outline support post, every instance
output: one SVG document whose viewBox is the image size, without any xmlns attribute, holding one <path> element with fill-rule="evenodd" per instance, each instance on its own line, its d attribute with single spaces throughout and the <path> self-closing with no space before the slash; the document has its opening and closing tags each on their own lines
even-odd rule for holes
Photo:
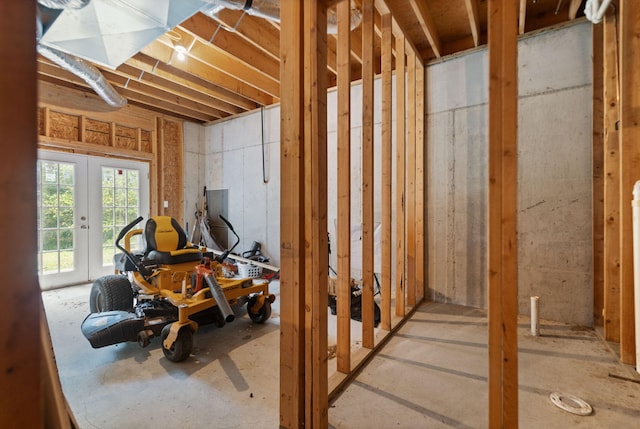
<svg viewBox="0 0 640 429">
<path fill-rule="evenodd" d="M 305 251 L 304 234 L 304 160 L 303 139 L 304 131 L 303 86 L 304 78 L 303 74 L 305 57 L 302 35 L 306 34 L 303 24 L 303 2 L 287 1 L 281 5 L 281 36 L 280 40 L 281 64 L 281 82 L 287 82 L 288 90 L 281 93 L 281 225 L 280 320 L 280 428 L 302 428 L 305 423 L 305 322 L 304 255 Z"/>
<path fill-rule="evenodd" d="M 362 346 L 372 350 L 374 346 L 374 296 L 373 292 L 374 274 L 374 144 L 374 63 L 374 7 L 373 0 L 362 0 L 362 7 L 363 14 L 362 23 L 362 51 L 363 55 L 362 76 L 362 115 L 362 254 L 362 283 L 363 291 L 361 301 L 362 323 Z"/>
<path fill-rule="evenodd" d="M 406 262 L 405 255 L 405 188 L 405 143 L 406 139 L 405 100 L 405 37 L 399 34 L 396 38 L 396 291 L 395 312 L 397 316 L 404 317 L 405 313 Z"/>
<path fill-rule="evenodd" d="M 338 194 L 337 209 L 337 341 L 336 349 L 337 370 L 348 375 L 351 369 L 350 311 L 351 289 L 351 145 L 350 137 L 351 131 L 351 68 L 350 59 L 351 55 L 350 34 L 350 2 L 342 1 L 337 4 L 338 24 L 337 59 L 338 136 L 337 147 L 337 190 Z"/>
<path fill-rule="evenodd" d="M 392 51 L 392 17 L 389 12 L 381 16 L 382 35 L 381 46 L 382 90 L 381 97 L 382 113 L 381 117 L 382 137 L 381 146 L 382 194 L 381 275 L 381 329 L 391 330 L 391 282 L 392 260 L 392 147 L 392 62 L 393 58 Z"/>
<path fill-rule="evenodd" d="M 489 343 L 489 428 L 518 428 L 517 317 L 518 306 L 517 291 L 517 156 L 517 60 L 518 0 L 489 0 L 488 6 L 489 92 L 489 186 L 488 223 Z"/>
<path fill-rule="evenodd" d="M 622 363 L 635 365 L 635 346 L 634 285 L 632 218 L 631 202 L 633 186 L 636 180 L 640 179 L 640 148 L 638 144 L 640 140 L 640 65 L 640 2 L 633 0 L 620 0 L 621 31 L 620 51 L 620 88 L 624 88 L 620 93 L 620 225 L 620 264 L 621 283 L 620 296 L 620 353 Z"/>
<path fill-rule="evenodd" d="M 0 44 L 0 131 L 5 149 L 0 159 L 0 198 L 4 205 L 0 213 L 0 232 L 7 245 L 3 246 L 0 255 L 7 268 L 0 289 L 0 298 L 4 304 L 0 329 L 0 340 L 3 350 L 0 356 L 0 384 L 4 392 L 0 396 L 0 428 L 38 428 L 53 421 L 45 421 L 41 371 L 43 366 L 40 317 L 41 296 L 36 272 L 37 262 L 36 210 L 37 114 L 37 76 L 35 38 L 36 3 L 29 1 L 3 2 L 0 15 L 0 37 L 8 43 Z"/>
<path fill-rule="evenodd" d="M 604 176 L 604 207 L 603 212 L 604 258 L 603 263 L 604 287 L 603 294 L 604 330 L 605 340 L 620 342 L 620 167 L 619 148 L 620 138 L 618 130 L 619 112 L 619 87 L 617 19 L 613 11 L 609 11 L 603 21 L 603 98 L 604 146 L 603 150 Z M 594 277 L 594 289 L 596 285 Z"/>
</svg>

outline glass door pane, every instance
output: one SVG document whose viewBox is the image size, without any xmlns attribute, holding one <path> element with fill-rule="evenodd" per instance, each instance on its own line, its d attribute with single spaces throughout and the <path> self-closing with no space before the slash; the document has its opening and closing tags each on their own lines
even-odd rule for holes
<svg viewBox="0 0 640 429">
<path fill-rule="evenodd" d="M 87 190 L 78 177 L 86 172 L 86 165 L 74 161 L 72 157 L 64 154 L 47 154 L 45 159 L 40 159 L 37 164 L 37 219 L 38 241 L 38 273 L 43 287 L 52 287 L 67 283 L 81 282 L 88 280 L 88 270 L 86 264 L 86 245 L 82 242 L 87 240 L 85 218 L 82 212 L 86 213 L 86 199 L 80 194 Z"/>
<path fill-rule="evenodd" d="M 148 164 L 144 162 L 128 161 L 115 159 L 93 158 L 89 159 L 89 170 L 96 176 L 89 178 L 90 188 L 98 190 L 90 196 L 90 208 L 91 230 L 89 247 L 90 259 L 90 277 L 94 279 L 114 271 L 113 258 L 114 254 L 120 252 L 115 246 L 116 239 L 120 231 L 128 224 L 139 216 L 148 217 L 149 207 L 149 191 Z M 138 236 L 138 246 L 132 242 L 132 248 L 140 247 Z M 143 222 L 137 227 L 143 227 Z"/>
</svg>

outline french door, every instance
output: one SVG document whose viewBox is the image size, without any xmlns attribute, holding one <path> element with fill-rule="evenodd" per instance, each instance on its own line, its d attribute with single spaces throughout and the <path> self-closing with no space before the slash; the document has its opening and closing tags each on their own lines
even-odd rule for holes
<svg viewBox="0 0 640 429">
<path fill-rule="evenodd" d="M 40 151 L 37 167 L 38 247 L 38 271 L 41 287 L 48 288 L 90 281 L 114 271 L 113 256 L 116 251 L 115 240 L 120 229 L 139 216 L 148 217 L 149 209 L 149 180 L 147 163 L 109 158 L 102 158 L 75 154 Z"/>
</svg>

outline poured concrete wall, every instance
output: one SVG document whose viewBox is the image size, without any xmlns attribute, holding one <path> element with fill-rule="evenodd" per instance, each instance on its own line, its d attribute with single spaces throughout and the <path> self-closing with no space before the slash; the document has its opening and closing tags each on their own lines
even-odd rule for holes
<svg viewBox="0 0 640 429">
<path fill-rule="evenodd" d="M 195 220 L 196 205 L 200 205 L 204 183 L 205 161 L 204 143 L 205 127 L 194 123 L 184 122 L 184 185 L 184 215 L 185 225 L 182 227 L 188 227 L 187 235 L 189 235 Z"/>
<path fill-rule="evenodd" d="M 518 185 L 519 277 L 520 313 L 528 314 L 529 296 L 540 295 L 542 318 L 586 325 L 592 324 L 591 208 L 591 26 L 584 23 L 522 39 L 519 45 L 519 181 Z M 428 296 L 434 300 L 478 307 L 486 307 L 487 123 L 487 50 L 480 50 L 427 67 L 428 209 Z M 202 139 L 199 149 L 189 145 L 186 137 L 187 157 L 195 166 L 204 156 L 205 161 L 197 189 L 185 191 L 185 200 L 200 195 L 203 184 L 209 189 L 227 189 L 229 193 L 229 217 L 242 239 L 237 251 L 247 250 L 254 240 L 262 243 L 264 251 L 277 266 L 279 262 L 280 169 L 279 160 L 279 105 L 205 127 L 203 136 L 196 130 L 186 129 L 196 139 Z M 352 93 L 352 228 L 360 223 L 360 201 L 361 86 L 353 85 Z M 336 161 L 336 95 L 332 90 L 328 95 L 328 159 L 330 172 Z M 336 176 L 329 173 L 328 227 L 333 245 L 332 266 L 335 258 Z M 380 154 L 380 82 L 375 82 L 375 152 Z M 376 156 L 375 221 L 380 221 L 380 161 Z M 191 217 L 187 202 L 186 220 Z"/>
<path fill-rule="evenodd" d="M 591 24 L 585 23 L 522 39 L 519 44 L 518 167 L 518 216 L 519 312 L 528 315 L 530 296 L 540 295 L 541 318 L 585 325 L 593 323 L 592 309 L 591 108 Z M 487 101 L 487 51 L 483 50 L 427 67 L 428 143 L 428 218 L 429 232 L 428 243 L 429 295 L 434 300 L 480 307 L 486 307 L 487 285 L 486 231 L 488 110 Z"/>
</svg>

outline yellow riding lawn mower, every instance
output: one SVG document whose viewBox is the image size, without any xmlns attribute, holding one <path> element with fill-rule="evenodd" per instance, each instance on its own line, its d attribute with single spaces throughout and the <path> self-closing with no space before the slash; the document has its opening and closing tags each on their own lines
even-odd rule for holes
<svg viewBox="0 0 640 429">
<path fill-rule="evenodd" d="M 221 327 L 234 320 L 235 316 L 232 306 L 237 307 L 246 303 L 249 317 L 254 323 L 263 323 L 271 316 L 271 305 L 276 297 L 269 293 L 267 281 L 255 281 L 250 278 L 226 278 L 223 274 L 221 265 L 240 241 L 232 226 L 224 217 L 220 217 L 237 238 L 234 246 L 218 255 L 187 243 L 186 233 L 176 220 L 168 216 L 157 216 L 149 219 L 143 229 L 133 229 L 143 218 L 138 218 L 122 229 L 116 240 L 116 246 L 123 252 L 115 255 L 114 260 L 117 274 L 104 276 L 96 280 L 91 288 L 90 299 L 91 314 L 82 322 L 81 330 L 94 349 L 123 342 L 137 342 L 142 347 L 149 345 L 152 337 L 160 337 L 163 352 L 167 359 L 174 362 L 182 361 L 190 355 L 193 347 L 193 335 L 200 324 L 214 323 Z M 142 251 L 132 251 L 132 238 L 142 235 Z M 124 239 L 124 247 L 119 243 Z"/>
</svg>

